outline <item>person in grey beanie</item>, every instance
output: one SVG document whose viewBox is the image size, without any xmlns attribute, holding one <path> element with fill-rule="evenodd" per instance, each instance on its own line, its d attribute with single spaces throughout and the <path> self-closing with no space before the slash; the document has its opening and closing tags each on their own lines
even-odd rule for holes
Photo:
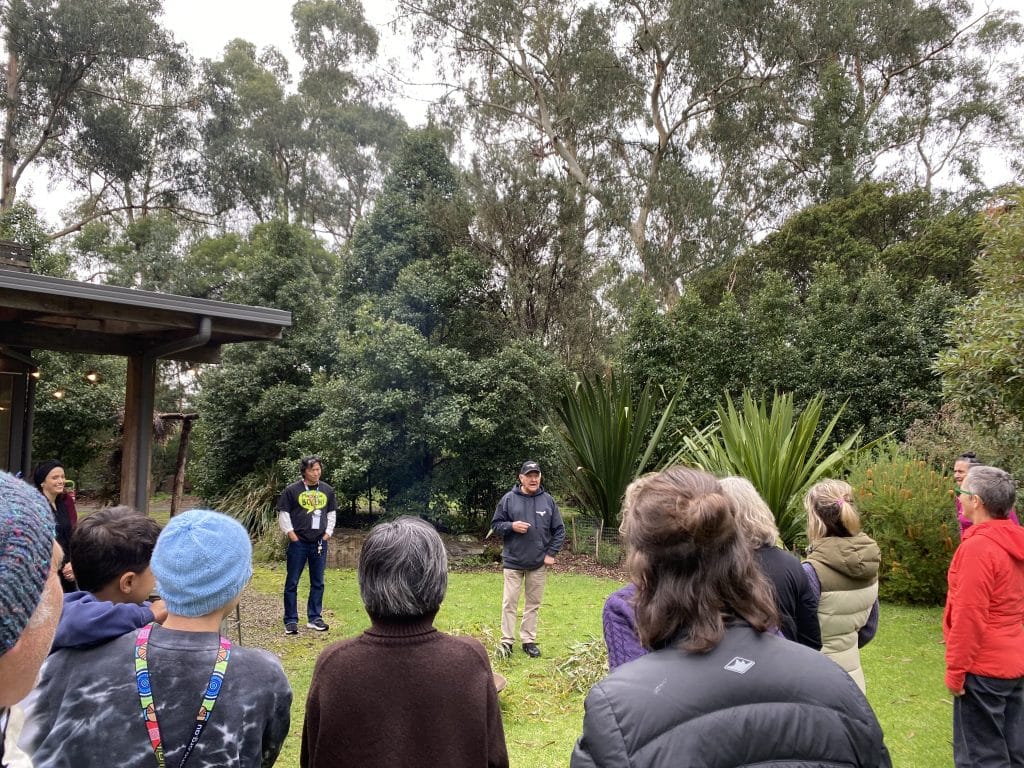
<svg viewBox="0 0 1024 768">
<path fill-rule="evenodd" d="M 290 725 L 291 690 L 277 657 L 258 649 L 237 647 L 219 633 L 222 621 L 234 610 L 251 575 L 251 543 L 245 528 L 232 518 L 210 510 L 193 510 L 172 518 L 159 536 L 150 564 L 169 615 L 162 625 L 152 624 L 93 649 L 62 649 L 51 655 L 43 667 L 35 701 L 28 707 L 21 744 L 37 768 L 106 768 L 111 765 L 146 768 L 155 764 L 179 765 L 193 757 L 192 764 L 265 768 L 275 763 Z"/>
<path fill-rule="evenodd" d="M 4 747 L 10 708 L 27 695 L 50 648 L 62 607 L 62 593 L 56 568 L 64 555 L 54 539 L 54 521 L 45 500 L 30 486 L 6 473 L 0 471 L 0 765 L 4 765 Z"/>
</svg>

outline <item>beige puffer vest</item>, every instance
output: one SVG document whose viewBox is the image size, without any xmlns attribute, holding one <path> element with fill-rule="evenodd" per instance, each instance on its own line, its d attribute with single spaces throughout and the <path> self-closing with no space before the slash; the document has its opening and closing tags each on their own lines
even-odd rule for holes
<svg viewBox="0 0 1024 768">
<path fill-rule="evenodd" d="M 876 543 L 863 532 L 851 537 L 827 537 L 816 542 L 809 551 L 806 559 L 813 567 L 821 584 L 821 595 L 818 613 L 822 639 L 822 652 L 844 668 L 863 691 L 866 687 L 857 643 L 859 630 L 865 625 L 878 595 L 878 574 L 880 562 L 880 550 Z"/>
</svg>

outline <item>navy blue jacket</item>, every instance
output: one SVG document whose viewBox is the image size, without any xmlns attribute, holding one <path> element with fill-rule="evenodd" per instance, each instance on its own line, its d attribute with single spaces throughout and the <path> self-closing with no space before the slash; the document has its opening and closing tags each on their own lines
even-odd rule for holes
<svg viewBox="0 0 1024 768">
<path fill-rule="evenodd" d="M 541 486 L 533 497 L 524 493 L 517 483 L 498 503 L 492 522 L 492 530 L 504 538 L 503 561 L 505 568 L 517 570 L 536 570 L 543 565 L 545 555 L 555 556 L 563 546 L 565 535 L 565 528 L 557 506 L 552 497 Z M 511 528 L 513 521 L 525 521 L 531 525 L 525 534 L 516 533 Z"/>
<path fill-rule="evenodd" d="M 83 590 L 65 594 L 63 609 L 51 649 L 51 653 L 64 648 L 87 648 L 104 643 L 140 628 L 153 621 L 154 617 L 148 602 L 141 605 L 133 603 L 115 603 L 98 599 L 92 594 Z"/>
</svg>

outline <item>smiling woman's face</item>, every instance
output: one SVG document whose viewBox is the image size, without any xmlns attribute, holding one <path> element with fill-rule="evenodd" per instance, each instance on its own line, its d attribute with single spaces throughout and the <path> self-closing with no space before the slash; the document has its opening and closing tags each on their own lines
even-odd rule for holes
<svg viewBox="0 0 1024 768">
<path fill-rule="evenodd" d="M 52 498 L 64 492 L 65 482 L 65 473 L 63 467 L 57 467 L 50 471 L 47 475 L 42 484 L 43 493 L 48 497 Z"/>
</svg>

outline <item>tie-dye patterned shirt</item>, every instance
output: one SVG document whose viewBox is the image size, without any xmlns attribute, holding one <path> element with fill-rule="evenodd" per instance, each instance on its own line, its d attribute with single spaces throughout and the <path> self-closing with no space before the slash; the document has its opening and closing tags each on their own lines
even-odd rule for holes
<svg viewBox="0 0 1024 768">
<path fill-rule="evenodd" d="M 20 743 L 38 768 L 154 768 L 156 761 L 141 712 L 133 659 L 136 631 L 101 646 L 87 650 L 65 649 L 51 655 L 42 668 L 40 681 L 28 707 Z M 224 683 L 209 721 L 187 763 L 188 768 L 265 768 L 274 764 L 289 728 L 292 692 L 278 659 L 263 650 L 235 646 L 232 651 Z M 193 731 L 195 718 L 216 659 L 218 634 L 172 630 L 156 625 L 149 640 L 148 660 L 157 714 L 166 753 L 166 766 L 177 766 Z"/>
</svg>

